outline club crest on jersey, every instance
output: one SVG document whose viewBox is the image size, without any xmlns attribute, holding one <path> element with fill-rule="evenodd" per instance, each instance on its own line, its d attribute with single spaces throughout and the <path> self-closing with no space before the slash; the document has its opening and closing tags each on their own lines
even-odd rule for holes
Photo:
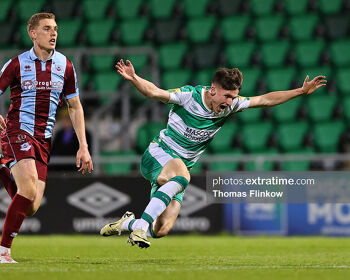
<svg viewBox="0 0 350 280">
<path fill-rule="evenodd" d="M 22 144 L 21 145 L 20 151 L 21 150 L 22 151 L 26 151 L 30 150 L 32 146 L 27 142 Z"/>
<path fill-rule="evenodd" d="M 25 65 L 24 67 L 24 71 L 27 72 L 31 71 L 31 66 L 29 65 Z"/>
<path fill-rule="evenodd" d="M 54 72 L 58 74 L 63 74 L 63 66 L 59 65 L 55 65 L 54 69 L 55 71 Z"/>
</svg>

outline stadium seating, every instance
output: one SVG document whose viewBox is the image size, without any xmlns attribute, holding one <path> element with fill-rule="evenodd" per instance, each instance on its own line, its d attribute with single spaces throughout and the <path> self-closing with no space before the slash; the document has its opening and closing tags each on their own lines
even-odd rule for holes
<svg viewBox="0 0 350 280">
<path fill-rule="evenodd" d="M 311 120 L 316 123 L 317 122 L 326 121 L 331 119 L 334 110 L 336 105 L 337 99 L 335 95 L 323 95 L 319 96 L 313 96 L 312 98 L 308 98 L 308 114 Z"/>
<path fill-rule="evenodd" d="M 290 25 L 289 23 L 291 36 L 294 40 L 300 41 L 303 40 L 308 40 L 313 37 L 312 36 L 317 23 L 318 23 L 318 16 L 315 14 L 312 14 L 308 15 L 303 15 L 293 16 L 290 21 Z"/>
<path fill-rule="evenodd" d="M 350 93 L 350 82 L 349 84 L 350 78 L 350 68 L 346 68 L 342 69 L 338 69 L 336 78 L 338 89 L 339 89 L 341 93 L 349 95 Z"/>
<path fill-rule="evenodd" d="M 84 0 L 82 1 L 83 11 L 84 15 L 86 19 L 91 20 L 95 20 L 102 19 L 105 17 L 107 9 L 109 5 L 110 0 Z"/>
<path fill-rule="evenodd" d="M 250 42 L 238 43 L 233 43 L 228 45 L 226 49 L 226 54 L 228 65 L 228 66 L 241 68 L 242 67 L 246 67 L 250 65 L 251 58 L 253 53 L 255 49 L 255 45 L 253 42 L 249 41 Z"/>
<path fill-rule="evenodd" d="M 308 124 L 305 122 L 293 122 L 295 123 L 291 123 L 283 124 L 279 126 L 277 131 L 278 139 L 279 144 L 282 150 L 287 152 L 292 151 L 299 150 L 302 146 L 305 135 L 308 130 Z"/>
<path fill-rule="evenodd" d="M 159 47 L 159 62 L 160 66 L 164 69 L 176 69 L 180 68 L 183 60 L 188 48 L 187 44 L 183 42 L 179 42 L 181 43 L 177 43 L 165 44 Z"/>
<path fill-rule="evenodd" d="M 308 2 L 308 0 L 284 0 L 285 10 L 289 15 L 294 15 L 305 14 L 307 10 Z"/>
<path fill-rule="evenodd" d="M 333 15 L 329 16 L 324 19 L 326 28 L 326 35 L 331 39 L 338 39 L 345 38 L 347 35 L 348 28 L 350 20 L 348 15 Z"/>
<path fill-rule="evenodd" d="M 255 25 L 257 38 L 262 41 L 273 41 L 277 40 L 284 21 L 284 19 L 282 15 L 270 15 L 268 16 L 263 16 L 258 18 Z"/>
<path fill-rule="evenodd" d="M 269 15 L 273 13 L 274 4 L 275 0 L 263 0 L 265 1 L 257 0 L 250 0 L 250 4 L 251 10 L 253 14 L 258 16 L 265 15 Z"/>
<path fill-rule="evenodd" d="M 196 43 L 202 43 L 209 42 L 209 40 L 213 31 L 213 29 L 216 23 L 216 18 L 213 16 L 209 16 L 205 17 L 199 18 L 194 18 L 189 20 L 187 26 L 188 38 L 191 42 Z"/>
<path fill-rule="evenodd" d="M 237 119 L 244 123 L 250 123 L 257 122 L 261 120 L 261 117 L 263 109 L 259 108 L 252 108 L 245 112 L 241 112 L 237 114 Z"/>
<path fill-rule="evenodd" d="M 243 77 L 243 81 L 242 88 L 240 92 L 240 95 L 248 97 L 257 95 L 256 88 L 257 83 L 261 74 L 261 72 L 260 68 L 255 68 L 249 67 L 251 68 L 240 68 L 241 73 L 242 71 Z"/>
<path fill-rule="evenodd" d="M 59 35 L 58 46 L 63 47 L 69 47 L 76 46 L 76 42 L 78 37 L 78 34 L 81 29 L 82 25 L 82 21 L 79 19 L 64 19 L 59 21 L 58 20 L 59 31 Z"/>
<path fill-rule="evenodd" d="M 149 4 L 150 11 L 151 15 L 155 18 L 168 18 L 172 16 L 172 12 L 176 3 L 176 0 L 170 0 L 166 1 L 160 0 L 151 0 Z"/>
<path fill-rule="evenodd" d="M 138 129 L 136 139 L 136 146 L 139 152 L 143 153 L 150 143 L 154 137 L 156 137 L 162 129 L 166 128 L 166 124 L 163 122 L 147 122 Z"/>
<path fill-rule="evenodd" d="M 131 163 L 105 163 L 103 166 L 104 173 L 107 175 L 119 175 L 128 174 L 132 169 L 133 164 Z M 132 150 L 127 150 L 129 151 L 121 151 L 107 152 L 105 151 L 101 153 L 101 156 L 109 157 L 116 156 L 127 158 L 131 156 L 135 156 L 136 152 Z"/>
<path fill-rule="evenodd" d="M 188 70 L 171 70 L 163 73 L 162 82 L 162 87 L 166 89 L 177 88 L 184 85 L 188 84 L 191 78 L 191 72 Z"/>
<path fill-rule="evenodd" d="M 74 12 L 77 5 L 77 1 L 75 0 L 51 0 L 51 5 L 52 11 L 55 15 L 57 20 L 68 19 L 66 20 L 71 20 L 74 15 Z"/>
<path fill-rule="evenodd" d="M 250 109 L 237 115 L 220 131 L 228 137 L 217 137 L 210 145 L 210 152 L 215 154 L 230 150 L 233 143 L 241 146 L 243 150 L 233 151 L 237 154 L 245 152 L 254 153 L 333 153 L 338 151 L 339 138 L 348 126 L 350 115 L 350 51 L 349 28 L 350 24 L 349 7 L 347 0 L 185 0 L 147 0 L 1 0 L 0 5 L 0 50 L 14 49 L 28 49 L 33 45 L 26 31 L 26 22 L 33 13 L 43 11 L 55 12 L 59 30 L 58 49 L 65 53 L 64 49 L 96 47 L 136 47 L 151 46 L 158 55 L 159 76 L 162 88 L 173 88 L 188 84 L 210 85 L 211 79 L 218 66 L 237 67 L 243 72 L 244 80 L 240 96 L 253 96 L 271 91 L 286 90 L 301 86 L 306 76 L 310 75 L 310 80 L 319 74 L 327 76 L 328 84 L 311 96 L 298 98 L 270 109 Z M 99 103 L 107 103 L 116 93 L 123 79 L 114 70 L 115 61 L 120 58 L 112 55 L 90 55 L 78 66 L 84 71 L 80 75 L 80 88 L 95 91 L 92 96 L 99 98 Z M 145 54 L 129 54 L 122 57 L 132 61 L 137 72 L 143 77 L 151 78 L 149 74 L 150 58 Z M 309 161 L 281 163 L 281 170 L 306 170 L 311 167 Z M 130 95 L 135 111 L 148 100 L 132 89 Z M 254 163 L 240 164 L 236 163 L 226 169 L 256 170 Z M 268 163 L 263 170 L 273 170 L 276 164 Z M 195 168 L 199 172 L 203 171 L 207 166 L 200 164 Z M 210 163 L 208 167 L 220 169 L 220 165 Z M 301 148 L 305 140 L 310 149 Z M 142 152 L 143 146 L 138 143 L 138 152 Z"/>
<path fill-rule="evenodd" d="M 272 115 L 275 120 L 280 123 L 295 121 L 297 118 L 298 111 L 302 102 L 302 98 L 296 98 L 286 103 L 282 104 L 278 106 L 273 107 L 272 110 Z"/>
<path fill-rule="evenodd" d="M 287 161 L 282 163 L 281 165 L 281 169 L 285 171 L 306 171 L 310 169 L 310 166 L 311 162 L 306 160 L 300 160 L 298 161 Z M 291 152 L 287 152 L 287 154 L 300 155 L 310 155 L 314 154 L 314 151 L 311 149 L 302 149 L 294 151 Z"/>
<path fill-rule="evenodd" d="M 218 153 L 232 150 L 233 139 L 237 131 L 238 127 L 237 123 L 232 122 L 228 122 L 218 131 L 217 135 L 209 145 L 210 150 L 214 153 Z"/>
<path fill-rule="evenodd" d="M 100 20 L 97 20 L 91 21 L 88 23 L 86 28 L 87 32 L 87 39 L 88 43 L 92 46 L 105 46 L 109 44 L 110 44 L 109 41 L 114 24 L 114 21 L 111 19 L 104 19 Z"/>
<path fill-rule="evenodd" d="M 183 8 L 184 12 L 187 17 L 195 17 L 204 16 L 206 13 L 207 8 L 210 2 L 210 0 L 183 0 L 184 6 Z"/>
<path fill-rule="evenodd" d="M 296 48 L 296 60 L 298 64 L 302 67 L 306 67 L 315 66 L 319 64 L 320 56 L 325 46 L 325 42 L 322 40 L 315 40 L 311 41 L 305 41 L 297 43 Z"/>
<path fill-rule="evenodd" d="M 227 171 L 234 171 L 238 170 L 239 166 L 239 162 L 213 162 L 209 164 L 209 169 L 212 171 L 218 171 L 222 172 Z M 238 149 L 232 149 L 231 151 L 227 151 L 224 153 L 218 153 L 218 155 L 224 155 L 234 157 L 238 155 L 242 155 L 243 153 L 243 151 Z"/>
<path fill-rule="evenodd" d="M 267 161 L 262 163 L 262 165 L 261 165 L 255 161 L 253 162 L 247 162 L 245 165 L 245 170 L 248 171 L 273 171 L 275 163 L 272 161 Z M 257 157 L 261 155 L 261 156 L 268 155 L 273 155 L 278 154 L 278 150 L 274 149 L 267 149 L 263 151 L 256 153 Z"/>
<path fill-rule="evenodd" d="M 330 1 L 326 0 L 319 0 L 319 5 L 320 11 L 324 14 L 332 14 L 339 13 L 341 8 L 342 8 L 342 4 L 343 0 L 334 0 Z"/>
<path fill-rule="evenodd" d="M 330 49 L 333 64 L 337 67 L 342 66 L 350 65 L 350 51 L 349 53 L 350 45 L 350 39 L 343 39 L 332 42 Z"/>
<path fill-rule="evenodd" d="M 38 0 L 34 1 L 30 0 L 19 0 L 17 4 L 17 11 L 19 19 L 23 22 L 27 22 L 31 16 L 35 13 L 42 11 L 42 9 L 46 1 L 47 0 Z"/>
<path fill-rule="evenodd" d="M 181 22 L 177 17 L 173 19 L 156 20 L 154 24 L 154 40 L 158 43 L 163 43 L 161 44 L 170 43 L 174 43 L 178 41 L 177 39 L 178 37 L 179 31 L 181 27 Z"/>
<path fill-rule="evenodd" d="M 268 70 L 266 79 L 267 79 L 268 86 L 270 91 L 274 91 L 285 90 L 291 89 L 291 85 L 296 73 L 295 69 L 293 68 L 283 68 L 279 69 L 274 69 Z"/>
<path fill-rule="evenodd" d="M 314 129 L 314 133 L 315 145 L 318 149 L 319 152 L 326 153 L 336 153 L 338 148 L 339 140 L 339 139 L 341 135 L 344 131 L 345 126 L 344 123 L 337 121 L 339 122 L 329 122 L 316 124 Z"/>
<path fill-rule="evenodd" d="M 268 122 L 258 122 L 260 123 L 252 124 L 247 124 L 243 127 L 242 132 L 242 143 L 245 149 L 249 152 L 260 152 L 266 149 L 268 137 L 269 137 L 272 130 L 272 123 Z"/>
<path fill-rule="evenodd" d="M 249 25 L 250 21 L 249 16 L 247 15 L 238 15 L 236 16 L 229 16 L 223 19 L 220 24 L 220 29 L 222 34 L 222 38 L 227 42 L 238 42 L 244 39 L 246 30 Z"/>
<path fill-rule="evenodd" d="M 117 1 L 113 1 L 117 12 L 117 14 L 120 18 L 125 19 L 135 18 L 139 15 L 141 7 L 143 3 L 143 0 L 131 0 L 133 1 L 127 0 L 115 0 Z"/>
<path fill-rule="evenodd" d="M 6 19 L 9 13 L 9 11 L 11 7 L 11 0 L 2 0 L 0 3 L 0 22 L 4 22 Z"/>
<path fill-rule="evenodd" d="M 275 42 L 272 42 L 263 44 L 262 46 L 261 53 L 261 57 L 262 61 L 266 67 L 276 67 L 284 64 L 285 59 L 290 47 L 288 42 L 286 41 L 279 41 Z"/>
<path fill-rule="evenodd" d="M 212 78 L 216 70 L 217 69 L 203 69 L 205 70 L 200 70 L 195 72 L 193 79 L 193 80 L 195 84 L 204 85 L 208 85 L 208 87 L 211 83 Z"/>
<path fill-rule="evenodd" d="M 148 25 L 148 20 L 145 18 L 138 18 L 136 19 L 132 19 L 123 21 L 120 26 L 120 31 L 121 41 L 126 45 L 140 45 L 143 41 L 144 34 Z"/>
</svg>

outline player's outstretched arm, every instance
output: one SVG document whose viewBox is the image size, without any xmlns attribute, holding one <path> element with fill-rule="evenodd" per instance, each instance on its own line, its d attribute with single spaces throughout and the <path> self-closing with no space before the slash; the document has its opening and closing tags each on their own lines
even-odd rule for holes
<svg viewBox="0 0 350 280">
<path fill-rule="evenodd" d="M 126 80 L 130 81 L 142 94 L 148 98 L 158 100 L 164 103 L 168 103 L 170 99 L 170 93 L 167 91 L 159 88 L 151 82 L 148 81 L 138 76 L 135 72 L 134 68 L 132 64 L 129 60 L 126 60 L 126 65 L 122 59 L 117 62 L 116 66 L 118 73 Z"/>
<path fill-rule="evenodd" d="M 284 103 L 288 101 L 293 98 L 303 95 L 308 95 L 312 93 L 318 89 L 326 85 L 327 81 L 325 76 L 316 76 L 313 80 L 309 81 L 309 75 L 307 75 L 301 88 L 291 90 L 271 92 L 263 95 L 250 98 L 249 108 L 264 107 L 268 107 L 273 106 Z"/>
</svg>

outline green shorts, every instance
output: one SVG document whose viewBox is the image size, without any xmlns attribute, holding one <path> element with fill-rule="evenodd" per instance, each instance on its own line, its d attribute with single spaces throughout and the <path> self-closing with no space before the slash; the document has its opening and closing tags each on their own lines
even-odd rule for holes
<svg viewBox="0 0 350 280">
<path fill-rule="evenodd" d="M 157 179 L 163 167 L 166 163 L 172 159 L 176 158 L 180 158 L 185 164 L 189 171 L 195 163 L 195 162 L 187 160 L 181 157 L 172 150 L 165 144 L 159 141 L 152 141 L 149 146 L 144 153 L 141 161 L 140 170 L 143 177 L 151 182 L 151 199 L 154 194 L 160 186 L 157 183 Z M 177 200 L 182 206 L 182 201 L 184 193 L 183 191 L 174 196 L 172 200 Z"/>
</svg>

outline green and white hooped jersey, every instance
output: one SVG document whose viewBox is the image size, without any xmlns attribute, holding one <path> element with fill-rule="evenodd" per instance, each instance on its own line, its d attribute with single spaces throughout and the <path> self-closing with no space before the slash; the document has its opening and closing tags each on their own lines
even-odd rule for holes
<svg viewBox="0 0 350 280">
<path fill-rule="evenodd" d="M 170 99 L 169 104 L 174 104 L 169 114 L 167 128 L 160 131 L 159 140 L 163 142 L 180 156 L 188 160 L 197 161 L 215 135 L 220 129 L 225 122 L 232 113 L 239 112 L 249 107 L 249 98 L 239 96 L 233 100 L 232 106 L 228 107 L 224 110 L 217 114 L 212 111 L 205 105 L 204 98 L 204 93 L 209 87 L 199 85 L 195 87 L 187 85 L 180 88 L 169 90 L 170 94 Z"/>
</svg>

